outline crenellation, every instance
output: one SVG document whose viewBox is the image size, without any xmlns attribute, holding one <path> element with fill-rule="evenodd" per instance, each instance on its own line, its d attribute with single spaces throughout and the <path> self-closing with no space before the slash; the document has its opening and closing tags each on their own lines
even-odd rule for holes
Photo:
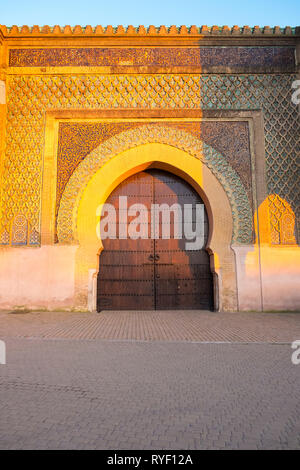
<svg viewBox="0 0 300 470">
<path fill-rule="evenodd" d="M 236 25 L 229 27 L 225 25 L 220 26 L 216 25 L 209 26 L 205 25 L 199 26 L 194 25 L 188 26 L 184 25 L 178 26 L 174 25 L 168 26 L 162 25 L 158 27 L 151 25 L 147 27 L 140 25 L 136 27 L 130 25 L 125 28 L 122 24 L 115 27 L 111 25 L 104 27 L 100 25 L 93 27 L 90 25 L 83 26 L 79 25 L 72 26 L 68 25 L 62 27 L 58 25 L 51 26 L 47 25 L 41 26 L 35 25 L 31 27 L 27 25 L 19 26 L 15 25 L 8 27 L 5 25 L 0 25 L 1 31 L 5 36 L 24 35 L 43 35 L 47 34 L 58 35 L 82 35 L 87 34 L 96 35 L 117 35 L 124 34 L 128 36 L 139 34 L 146 36 L 149 35 L 163 35 L 167 36 L 180 35 L 200 35 L 207 34 L 211 36 L 217 35 L 238 35 L 245 34 L 266 36 L 279 35 L 290 36 L 299 35 L 295 28 L 287 26 L 285 28 L 265 26 L 261 27 L 257 25 L 251 28 L 247 25 L 240 27 Z"/>
</svg>

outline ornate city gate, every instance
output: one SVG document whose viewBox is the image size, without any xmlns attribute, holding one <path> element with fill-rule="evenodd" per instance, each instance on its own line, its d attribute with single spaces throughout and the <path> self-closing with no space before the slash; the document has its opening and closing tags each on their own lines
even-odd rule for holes
<svg viewBox="0 0 300 470">
<path fill-rule="evenodd" d="M 195 212 L 196 204 L 204 204 L 198 193 L 190 185 L 180 178 L 170 173 L 159 170 L 151 169 L 134 175 L 127 179 L 114 190 L 106 201 L 115 207 L 117 216 L 116 221 L 118 227 L 120 222 L 120 233 L 117 229 L 116 239 L 106 238 L 103 242 L 103 250 L 100 256 L 98 277 L 97 306 L 98 311 L 107 309 L 111 310 L 132 309 L 213 309 L 213 281 L 209 261 L 209 256 L 204 248 L 195 250 L 186 250 L 186 242 L 191 241 L 186 239 L 182 219 L 182 229 L 183 235 L 181 239 L 174 238 L 174 219 L 171 215 L 170 239 L 162 239 L 163 229 L 163 217 L 159 218 L 158 239 L 151 238 L 151 217 L 143 217 L 143 222 L 148 226 L 137 229 L 148 233 L 150 238 L 129 239 L 122 239 L 119 234 L 124 232 L 134 217 L 128 217 L 127 227 L 124 227 L 119 219 L 119 196 L 127 196 L 128 208 L 136 203 L 142 204 L 146 207 L 147 215 L 151 213 L 151 204 L 166 204 L 171 207 L 175 202 L 183 208 L 183 204 L 193 204 L 193 227 L 195 223 Z M 208 234 L 208 219 L 205 209 L 204 220 L 204 240 L 206 245 Z"/>
</svg>

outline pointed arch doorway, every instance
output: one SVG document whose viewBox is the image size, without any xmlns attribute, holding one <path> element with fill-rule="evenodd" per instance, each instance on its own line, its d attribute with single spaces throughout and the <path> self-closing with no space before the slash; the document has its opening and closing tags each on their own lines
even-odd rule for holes
<svg viewBox="0 0 300 470">
<path fill-rule="evenodd" d="M 164 229 L 163 224 L 169 221 L 162 216 L 158 218 L 157 232 L 157 238 L 153 239 L 151 233 L 151 204 L 164 204 L 170 206 L 177 203 L 183 208 L 184 203 L 192 206 L 191 230 L 195 229 L 196 204 L 204 204 L 198 193 L 184 180 L 170 172 L 152 168 L 135 174 L 126 179 L 111 193 L 106 202 L 110 204 L 115 208 L 117 216 L 116 220 L 117 224 L 116 238 L 106 238 L 103 242 L 103 250 L 100 255 L 97 282 L 97 310 L 141 310 L 202 309 L 213 310 L 213 278 L 210 268 L 209 254 L 205 249 L 209 232 L 208 216 L 204 208 L 204 246 L 198 249 L 189 249 L 184 226 L 188 222 L 182 218 L 182 239 L 175 238 L 175 216 L 171 212 L 170 223 L 170 238 L 163 238 Z M 137 203 L 145 206 L 147 214 L 142 219 L 143 228 L 140 223 L 137 230 L 148 234 L 148 238 L 123 238 L 124 232 L 128 233 L 128 227 L 134 217 L 123 219 L 120 210 L 120 197 L 126 196 L 128 208 Z"/>
</svg>

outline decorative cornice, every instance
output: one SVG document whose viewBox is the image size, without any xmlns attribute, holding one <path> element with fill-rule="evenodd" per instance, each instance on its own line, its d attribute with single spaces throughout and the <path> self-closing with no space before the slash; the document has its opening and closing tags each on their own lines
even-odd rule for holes
<svg viewBox="0 0 300 470">
<path fill-rule="evenodd" d="M 266 26 L 262 27 L 256 26 L 252 27 L 246 26 L 241 27 L 237 26 L 230 27 L 226 26 L 215 26 L 209 27 L 205 25 L 201 26 L 176 26 L 174 25 L 167 27 L 163 25 L 158 27 L 151 25 L 147 27 L 141 25 L 137 27 L 130 25 L 127 27 L 120 25 L 116 27 L 109 25 L 104 27 L 100 25 L 93 27 L 89 25 L 83 27 L 79 25 L 72 27 L 68 25 L 62 27 L 58 25 L 52 26 L 41 26 L 35 25 L 31 27 L 25 25 L 20 27 L 15 25 L 8 27 L 4 25 L 0 25 L 0 37 L 9 38 L 20 37 L 52 36 L 56 37 L 63 36 L 125 36 L 129 37 L 140 36 L 178 36 L 182 37 L 191 36 L 197 36 L 201 37 L 206 36 L 221 36 L 225 37 L 232 36 L 249 36 L 278 37 L 282 36 L 287 37 L 300 37 L 300 27 L 292 27 L 288 26 L 281 28 L 278 26 L 272 27 Z"/>
<path fill-rule="evenodd" d="M 206 45 L 205 47 L 183 47 L 181 43 L 170 47 L 162 44 L 158 47 L 149 46 L 145 47 L 133 47 L 128 44 L 125 48 L 115 44 L 114 47 L 76 47 L 63 47 L 60 43 L 60 47 L 43 48 L 37 47 L 21 47 L 9 49 L 8 65 L 15 68 L 26 67 L 119 67 L 133 68 L 135 72 L 141 68 L 144 72 L 146 67 L 151 72 L 157 72 L 157 68 L 165 68 L 169 73 L 171 69 L 184 70 L 188 73 L 196 70 L 200 73 L 222 73 L 227 72 L 256 73 L 268 71 L 270 73 L 293 73 L 295 69 L 295 47 L 281 47 L 275 44 L 271 47 L 259 47 L 255 45 L 246 47 L 233 44 L 229 47 L 215 46 Z"/>
</svg>

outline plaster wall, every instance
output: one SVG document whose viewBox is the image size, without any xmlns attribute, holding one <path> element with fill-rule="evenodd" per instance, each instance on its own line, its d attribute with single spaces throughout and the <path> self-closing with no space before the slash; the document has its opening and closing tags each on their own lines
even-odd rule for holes
<svg viewBox="0 0 300 470">
<path fill-rule="evenodd" d="M 4 248 L 0 250 L 0 309 L 9 309 L 17 307 L 40 308 L 52 309 L 62 308 L 71 309 L 74 305 L 74 274 L 76 246 L 43 246 L 39 248 L 18 247 L 14 248 Z"/>
</svg>

